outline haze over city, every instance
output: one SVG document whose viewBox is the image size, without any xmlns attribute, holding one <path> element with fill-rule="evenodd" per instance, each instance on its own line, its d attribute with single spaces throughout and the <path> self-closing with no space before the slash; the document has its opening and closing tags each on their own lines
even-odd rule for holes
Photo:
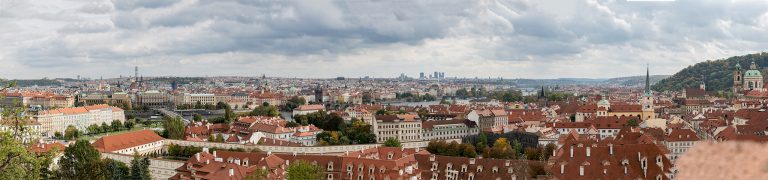
<svg viewBox="0 0 768 180">
<path fill-rule="evenodd" d="M 72 0 L 39 1 L 1 0 L 0 8 L 0 62 L 6 67 L 0 75 L 13 79 L 30 79 L 80 76 L 89 78 L 130 76 L 134 66 L 139 66 L 144 76 L 217 76 L 221 75 L 295 77 L 395 77 L 402 73 L 415 77 L 419 72 L 449 72 L 448 77 L 560 78 L 603 78 L 643 75 L 645 64 L 651 64 L 654 74 L 671 75 L 685 67 L 699 62 L 758 52 L 768 48 L 768 5 L 763 1 L 682 0 L 667 2 L 653 2 L 614 0 L 608 1 L 585 0 L 575 1 L 546 0 L 536 1 L 314 1 L 220 1 L 198 0 L 142 0 L 136 1 Z"/>
</svg>

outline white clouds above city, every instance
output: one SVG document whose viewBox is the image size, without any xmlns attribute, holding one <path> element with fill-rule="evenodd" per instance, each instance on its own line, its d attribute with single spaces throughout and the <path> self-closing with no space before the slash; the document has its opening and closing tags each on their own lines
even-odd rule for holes
<svg viewBox="0 0 768 180">
<path fill-rule="evenodd" d="M 420 72 L 444 71 L 447 76 L 473 77 L 541 78 L 576 77 L 600 78 L 639 75 L 644 73 L 645 64 L 651 64 L 653 74 L 671 74 L 697 62 L 768 50 L 768 1 L 681 0 L 670 2 L 628 2 L 624 0 L 532 0 L 510 1 L 475 0 L 453 1 L 403 1 L 361 0 L 339 1 L 318 0 L 306 1 L 206 0 L 0 0 L 0 62 L 5 66 L 0 77 L 9 78 L 72 77 L 79 75 L 87 77 L 114 77 L 132 74 L 133 66 L 138 66 L 144 76 L 212 76 L 221 75 L 303 77 L 367 76 L 380 77 L 394 77 L 402 73 L 415 77 Z"/>
</svg>

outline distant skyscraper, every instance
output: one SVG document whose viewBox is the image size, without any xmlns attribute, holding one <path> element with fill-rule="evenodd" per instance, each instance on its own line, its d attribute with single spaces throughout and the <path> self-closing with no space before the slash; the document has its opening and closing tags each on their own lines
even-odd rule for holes
<svg viewBox="0 0 768 180">
<path fill-rule="evenodd" d="M 439 77 L 439 72 L 434 72 L 434 76 L 432 76 L 436 79 L 440 78 Z"/>
<path fill-rule="evenodd" d="M 420 72 L 420 74 L 419 78 L 421 79 L 425 79 L 426 78 L 424 72 Z"/>
<path fill-rule="evenodd" d="M 134 77 L 136 82 L 140 81 L 139 80 L 138 71 L 138 66 L 135 66 L 135 76 Z"/>
</svg>

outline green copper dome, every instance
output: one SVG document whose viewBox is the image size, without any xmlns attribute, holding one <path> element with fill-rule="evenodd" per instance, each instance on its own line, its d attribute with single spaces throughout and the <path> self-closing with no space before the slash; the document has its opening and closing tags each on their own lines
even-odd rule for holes
<svg viewBox="0 0 768 180">
<path fill-rule="evenodd" d="M 758 70 L 749 70 L 745 72 L 744 76 L 745 78 L 748 77 L 762 77 L 761 72 Z"/>
</svg>

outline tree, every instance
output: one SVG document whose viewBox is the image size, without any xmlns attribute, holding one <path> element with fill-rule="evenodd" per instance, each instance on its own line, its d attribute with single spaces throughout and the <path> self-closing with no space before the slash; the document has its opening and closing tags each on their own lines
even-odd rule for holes
<svg viewBox="0 0 768 180">
<path fill-rule="evenodd" d="M 515 150 L 506 138 L 498 138 L 495 142 L 492 148 L 490 148 L 489 157 L 489 158 L 506 159 L 511 159 L 516 157 L 516 153 Z"/>
<path fill-rule="evenodd" d="M 111 127 L 112 131 L 120 131 L 123 127 L 123 125 L 121 121 L 117 120 L 113 120 L 111 124 Z"/>
<path fill-rule="evenodd" d="M 628 119 L 627 126 L 634 127 L 638 127 L 639 125 L 637 120 L 635 119 L 630 119 L 629 121 Z"/>
<path fill-rule="evenodd" d="M 287 180 L 299 180 L 318 179 L 322 179 L 322 169 L 320 166 L 312 164 L 302 160 L 299 160 L 292 163 L 288 166 L 287 173 Z"/>
<path fill-rule="evenodd" d="M 185 128 L 183 121 L 178 117 L 174 118 L 168 117 L 166 117 L 164 123 L 163 122 L 164 129 L 165 129 L 163 133 L 166 138 L 173 139 L 182 139 L 184 138 Z"/>
<path fill-rule="evenodd" d="M 139 180 L 151 180 L 151 174 L 149 170 L 150 160 L 146 157 L 142 157 L 137 154 L 135 154 L 133 159 L 131 162 L 131 175 L 132 179 Z"/>
<path fill-rule="evenodd" d="M 217 134 L 215 140 L 215 142 L 225 142 L 225 140 L 222 134 Z"/>
<path fill-rule="evenodd" d="M 402 147 L 401 143 L 400 142 L 397 138 L 389 138 L 385 141 L 384 146 L 387 147 Z"/>
<path fill-rule="evenodd" d="M 368 124 L 361 120 L 354 120 L 350 123 L 352 124 L 344 130 L 345 132 L 344 134 L 352 140 L 351 144 L 364 144 L 375 143 L 376 139 L 376 136 L 372 131 L 371 125 Z"/>
<path fill-rule="evenodd" d="M 128 120 L 124 123 L 125 127 L 125 128 L 129 130 L 134 128 L 135 124 L 135 120 L 131 119 L 129 120 Z"/>
<path fill-rule="evenodd" d="M 269 106 L 268 103 L 264 102 L 268 105 L 266 106 L 260 106 L 256 108 L 255 108 L 251 111 L 251 115 L 254 116 L 266 116 L 275 117 L 279 116 L 279 113 L 276 107 L 274 106 Z"/>
<path fill-rule="evenodd" d="M 129 167 L 124 163 L 122 162 L 107 158 L 108 159 L 104 159 L 105 175 L 106 178 L 112 180 L 127 180 L 131 179 Z"/>
<path fill-rule="evenodd" d="M 546 145 L 544 149 L 544 152 L 542 152 L 545 157 L 545 160 L 548 160 L 552 155 L 554 150 L 555 151 L 557 147 L 554 143 L 550 143 Z"/>
<path fill-rule="evenodd" d="M 193 116 L 193 120 L 196 122 L 202 121 L 203 119 L 203 117 L 199 114 L 194 114 Z"/>
<path fill-rule="evenodd" d="M 286 123 L 285 126 L 286 127 L 298 127 L 300 124 L 296 122 L 290 121 Z"/>
<path fill-rule="evenodd" d="M 71 145 L 65 149 L 64 154 L 59 161 L 60 168 L 59 173 L 62 179 L 71 179 L 75 180 L 84 179 L 103 179 L 105 174 L 103 171 L 101 157 L 100 153 L 86 140 L 79 140 L 73 145 Z"/>
<path fill-rule="evenodd" d="M 80 133 L 79 130 L 72 125 L 70 125 L 65 129 L 64 139 L 70 140 L 75 139 L 80 137 Z"/>
<path fill-rule="evenodd" d="M 484 132 L 480 132 L 479 135 L 478 140 L 476 146 L 476 150 L 479 152 L 485 152 L 485 150 L 488 146 L 488 142 L 486 134 Z"/>
<path fill-rule="evenodd" d="M 56 131 L 54 134 L 54 138 L 56 139 L 60 139 L 64 137 L 63 136 L 61 132 Z"/>
<path fill-rule="evenodd" d="M 88 126 L 86 130 L 88 131 L 88 134 L 96 134 L 100 133 L 102 129 L 98 126 L 100 125 L 94 124 L 92 124 Z"/>
<path fill-rule="evenodd" d="M 38 179 L 40 175 L 39 169 L 41 169 L 40 160 L 32 153 L 27 150 L 25 145 L 21 143 L 18 139 L 14 138 L 12 134 L 8 132 L 0 132 L 0 175 L 2 175 L 0 179 Z"/>
<path fill-rule="evenodd" d="M 463 148 L 461 155 L 461 156 L 469 158 L 475 158 L 477 157 L 477 153 L 474 146 L 473 146 L 469 144 L 462 144 Z"/>
<path fill-rule="evenodd" d="M 102 132 L 110 132 L 112 130 L 111 127 L 112 126 L 109 126 L 106 122 L 102 122 L 101 126 Z"/>
</svg>

